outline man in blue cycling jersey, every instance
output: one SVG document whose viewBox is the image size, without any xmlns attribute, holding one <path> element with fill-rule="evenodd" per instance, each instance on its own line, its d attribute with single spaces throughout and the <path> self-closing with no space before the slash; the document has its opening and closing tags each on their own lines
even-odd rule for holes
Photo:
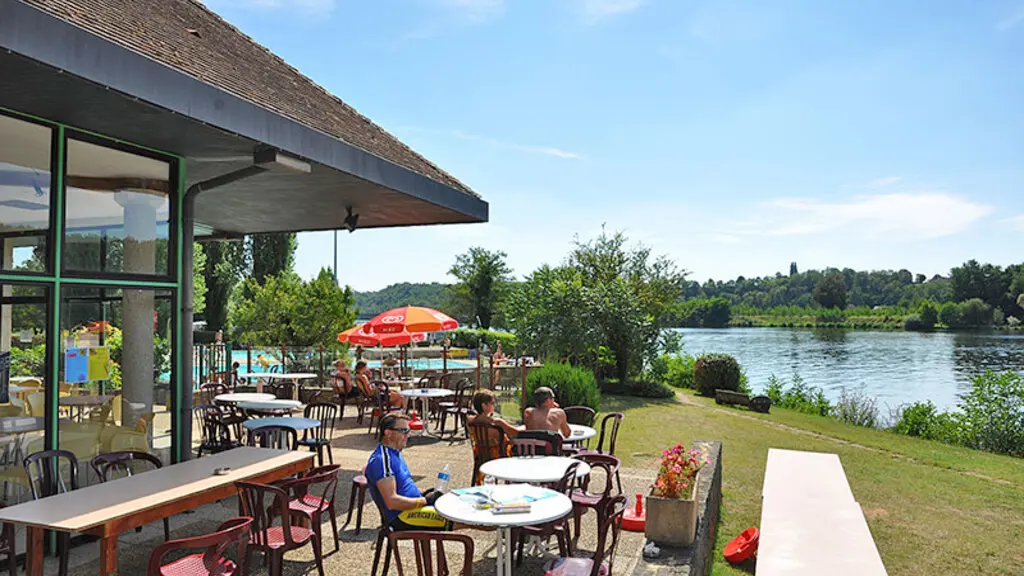
<svg viewBox="0 0 1024 576">
<path fill-rule="evenodd" d="M 423 494 L 419 491 L 400 451 L 405 448 L 410 430 L 408 416 L 401 413 L 389 413 L 381 420 L 378 446 L 369 458 L 365 471 L 372 498 L 384 512 L 388 524 L 393 531 L 412 530 L 429 530 L 440 531 L 451 530 L 451 523 L 439 515 L 432 506 L 442 494 L 432 489 Z"/>
</svg>

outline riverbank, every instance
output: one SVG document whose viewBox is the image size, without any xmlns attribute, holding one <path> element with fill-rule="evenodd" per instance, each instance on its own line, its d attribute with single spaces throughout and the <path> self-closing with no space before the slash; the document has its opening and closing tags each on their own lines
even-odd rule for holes
<svg viewBox="0 0 1024 576">
<path fill-rule="evenodd" d="M 664 402 L 617 396 L 604 396 L 601 412 L 626 412 L 616 449 L 626 467 L 654 469 L 659 450 L 672 444 L 700 439 L 723 440 L 724 477 L 722 515 L 718 530 L 713 575 L 739 575 L 748 573 L 730 566 L 721 556 L 724 545 L 743 529 L 759 524 L 763 477 L 768 447 L 838 453 L 855 496 L 861 505 L 890 576 L 965 573 L 1016 575 L 1024 573 L 1024 556 L 1017 545 L 1024 536 L 1024 460 L 991 454 L 844 424 L 833 420 L 775 408 L 767 415 L 718 406 L 710 399 L 697 397 L 687 392 Z"/>
</svg>

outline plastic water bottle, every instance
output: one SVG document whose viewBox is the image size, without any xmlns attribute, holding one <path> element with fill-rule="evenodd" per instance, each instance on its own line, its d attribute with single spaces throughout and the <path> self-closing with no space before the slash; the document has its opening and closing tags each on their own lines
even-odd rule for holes
<svg viewBox="0 0 1024 576">
<path fill-rule="evenodd" d="M 446 463 L 444 467 L 438 472 L 435 490 L 441 493 L 446 493 L 448 489 L 451 469 L 450 464 Z"/>
</svg>

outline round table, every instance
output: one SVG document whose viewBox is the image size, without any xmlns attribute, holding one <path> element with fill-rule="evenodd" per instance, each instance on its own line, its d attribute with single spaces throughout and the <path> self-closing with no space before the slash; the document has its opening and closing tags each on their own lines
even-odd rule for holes
<svg viewBox="0 0 1024 576">
<path fill-rule="evenodd" d="M 301 402 L 295 400 L 275 399 L 270 400 L 256 401 L 247 401 L 237 402 L 236 406 L 241 409 L 252 412 L 270 413 L 277 414 L 287 414 L 302 406 Z"/>
<path fill-rule="evenodd" d="M 297 431 L 303 431 L 321 426 L 321 421 L 316 419 L 292 417 L 273 417 L 244 421 L 242 426 L 249 430 L 257 429 L 268 426 L 282 426 L 291 428 Z"/>
<path fill-rule="evenodd" d="M 319 376 L 314 373 L 289 373 L 267 372 L 258 373 L 252 372 L 241 372 L 237 374 L 241 378 L 254 378 L 258 379 L 257 386 L 257 393 L 262 393 L 263 383 L 264 379 L 272 379 L 291 380 L 295 385 L 293 399 L 299 400 L 299 380 L 313 379 Z"/>
<path fill-rule="evenodd" d="M 77 408 L 78 418 L 81 421 L 85 407 L 92 407 L 101 406 L 110 400 L 114 396 L 106 395 L 102 395 L 94 396 L 63 396 L 58 399 L 58 405 L 70 407 L 72 412 Z"/>
<path fill-rule="evenodd" d="M 508 482 L 521 482 L 535 484 L 554 483 L 561 480 L 568 466 L 572 463 L 578 463 L 576 475 L 579 479 L 590 474 L 591 468 L 587 463 L 573 458 L 548 456 L 528 457 L 516 457 L 502 458 L 489 461 L 480 466 L 479 472 L 485 476 L 489 476 Z"/>
<path fill-rule="evenodd" d="M 451 521 L 462 524 L 497 528 L 497 544 L 496 575 L 501 576 L 512 576 L 512 553 L 511 528 L 516 527 L 542 524 L 563 518 L 572 512 L 573 506 L 571 500 L 563 494 L 548 490 L 552 495 L 532 502 L 530 513 L 494 514 L 488 509 L 478 510 L 472 502 L 464 500 L 454 493 L 445 494 L 436 501 L 434 507 L 438 514 Z"/>
<path fill-rule="evenodd" d="M 570 424 L 570 426 L 572 433 L 570 437 L 562 439 L 566 443 L 576 443 L 588 440 L 596 436 L 597 432 L 594 428 L 584 425 Z"/>
<path fill-rule="evenodd" d="M 421 414 L 425 415 L 429 414 L 429 400 L 450 396 L 455 393 L 450 390 L 439 388 L 411 388 L 413 389 L 400 390 L 399 394 L 411 400 L 419 399 L 421 404 Z M 428 426 L 428 419 L 423 419 L 424 424 L 423 433 L 426 436 L 433 436 L 429 433 Z"/>
<path fill-rule="evenodd" d="M 218 403 L 260 402 L 262 402 L 277 399 L 273 394 L 261 393 L 228 393 L 215 396 L 214 401 Z"/>
</svg>

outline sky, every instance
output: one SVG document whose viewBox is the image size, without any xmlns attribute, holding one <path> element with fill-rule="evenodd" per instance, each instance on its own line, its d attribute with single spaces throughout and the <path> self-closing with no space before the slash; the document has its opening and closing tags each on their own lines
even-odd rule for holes
<svg viewBox="0 0 1024 576">
<path fill-rule="evenodd" d="M 477 192 L 491 205 L 489 223 L 339 233 L 339 280 L 357 290 L 376 290 L 396 282 L 446 282 L 455 256 L 473 246 L 503 251 L 518 278 L 564 259 L 576 238 L 588 240 L 604 230 L 617 231 L 673 259 L 697 281 L 787 273 L 791 261 L 808 268 L 905 269 L 931 276 L 973 258 L 1006 266 L 1024 259 L 1024 0 L 950 0 L 830 2 L 791 0 L 205 0 L 219 14 Z M 333 234 L 300 234 L 295 269 L 306 278 L 333 264 Z"/>
</svg>

